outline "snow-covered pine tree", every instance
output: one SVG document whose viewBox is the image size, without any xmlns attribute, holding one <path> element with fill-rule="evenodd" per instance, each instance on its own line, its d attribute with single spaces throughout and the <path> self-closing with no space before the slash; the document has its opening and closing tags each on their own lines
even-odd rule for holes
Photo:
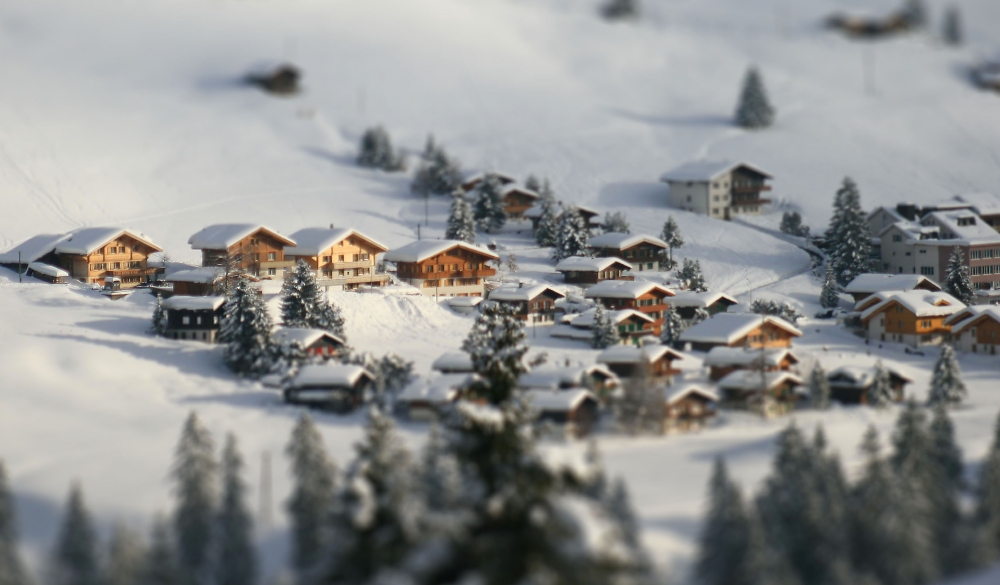
<svg viewBox="0 0 1000 585">
<path fill-rule="evenodd" d="M 416 173 L 410 188 L 413 193 L 426 196 L 430 194 L 445 195 L 453 193 L 462 183 L 462 175 L 459 163 L 448 155 L 443 148 L 434 143 L 433 137 L 429 137 L 422 157 L 423 159 Z"/>
<path fill-rule="evenodd" d="M 960 12 L 956 6 L 951 6 L 946 9 L 944 16 L 942 34 L 945 43 L 956 47 L 964 43 L 964 35 Z"/>
<path fill-rule="evenodd" d="M 529 174 L 525 180 L 524 185 L 525 189 L 529 190 L 536 193 L 540 193 L 542 185 L 541 181 L 534 174 Z"/>
<path fill-rule="evenodd" d="M 459 537 L 464 525 L 469 520 L 467 511 L 463 511 L 463 503 L 462 483 L 456 459 L 449 451 L 440 426 L 434 421 L 428 434 L 428 438 L 422 451 L 419 465 L 416 472 L 416 482 L 420 500 L 424 508 L 419 520 L 424 524 L 423 532 L 427 534 L 444 535 L 451 537 Z"/>
<path fill-rule="evenodd" d="M 790 323 L 795 324 L 803 316 L 798 313 L 792 305 L 786 302 L 781 302 L 770 299 L 756 299 L 751 304 L 749 309 L 751 313 L 774 316 L 780 317 Z"/>
<path fill-rule="evenodd" d="M 28 585 L 29 581 L 18 551 L 18 536 L 17 521 L 13 498 L 9 488 L 5 465 L 0 460 L 0 585 Z"/>
<path fill-rule="evenodd" d="M 871 236 L 866 219 L 866 215 L 861 208 L 859 191 L 855 182 L 849 177 L 845 177 L 842 186 L 836 193 L 833 215 L 826 233 L 826 240 L 829 253 L 829 262 L 833 265 L 838 284 L 845 286 L 858 275 L 870 272 L 871 266 L 870 256 L 871 246 Z"/>
<path fill-rule="evenodd" d="M 301 258 L 296 264 L 292 274 L 283 281 L 281 291 L 281 312 L 282 322 L 285 327 L 298 328 L 309 328 L 313 317 L 317 312 L 317 302 L 319 289 L 317 285 L 314 270 Z"/>
<path fill-rule="evenodd" d="M 801 237 L 808 237 L 810 234 L 809 226 L 803 225 L 801 214 L 796 211 L 787 211 L 782 213 L 782 218 L 779 229 L 783 233 L 794 236 Z"/>
<path fill-rule="evenodd" d="M 724 459 L 718 458 L 715 464 L 709 486 L 708 508 L 698 543 L 698 550 L 694 568 L 695 579 L 698 585 L 761 585 L 765 583 L 764 543 L 753 510 L 746 505 L 740 489 L 729 476 Z"/>
<path fill-rule="evenodd" d="M 700 265 L 700 261 L 686 258 L 683 261 L 682 267 L 677 274 L 678 279 L 684 288 L 691 291 L 704 292 L 708 290 Z"/>
<path fill-rule="evenodd" d="M 642 544 L 640 523 L 631 502 L 631 498 L 626 483 L 620 478 L 612 482 L 610 489 L 601 501 L 603 507 L 615 528 L 614 538 L 623 545 L 627 552 L 626 559 L 619 559 L 620 553 L 605 553 L 611 560 L 612 567 L 621 572 L 624 580 L 619 582 L 653 585 L 653 573 L 652 564 Z"/>
<path fill-rule="evenodd" d="M 959 505 L 959 499 L 964 486 L 964 465 L 961 451 L 955 441 L 954 427 L 945 404 L 940 402 L 935 405 L 929 430 L 930 434 L 929 455 L 932 471 L 928 494 L 932 505 L 932 530 L 939 567 L 944 575 L 954 575 L 972 566 L 974 559 L 974 545 L 970 528 L 964 521 Z"/>
<path fill-rule="evenodd" d="M 266 373 L 270 370 L 271 342 L 271 319 L 262 297 L 252 286 L 248 278 L 240 275 L 227 300 L 220 330 L 220 339 L 227 345 L 224 351 L 224 359 L 231 370 L 242 375 L 258 375 Z"/>
<path fill-rule="evenodd" d="M 247 487 L 242 476 L 244 465 L 243 459 L 238 450 L 235 436 L 230 433 L 227 437 L 221 459 L 222 485 L 222 497 L 217 522 L 215 543 L 217 554 L 215 561 L 215 585 L 252 585 L 257 582 L 258 572 L 257 554 L 254 544 L 253 519 L 247 507 L 246 497 Z"/>
<path fill-rule="evenodd" d="M 998 417 L 994 427 L 993 440 L 980 468 L 976 486 L 975 498 L 976 502 L 974 516 L 975 525 L 982 538 L 988 560 L 995 559 L 1000 553 L 1000 417 Z"/>
<path fill-rule="evenodd" d="M 828 263 L 821 291 L 820 300 L 821 306 L 827 309 L 834 309 L 839 307 L 840 299 L 836 277 L 832 263 Z"/>
<path fill-rule="evenodd" d="M 622 233 L 626 234 L 630 233 L 630 227 L 628 222 L 624 213 L 621 212 L 605 213 L 605 217 L 602 226 L 603 231 L 607 233 Z"/>
<path fill-rule="evenodd" d="M 321 296 L 318 302 L 318 311 L 314 316 L 311 322 L 311 327 L 329 332 L 347 343 L 346 328 L 346 321 L 340 307 L 328 300 L 326 293 L 321 290 L 317 293 Z"/>
<path fill-rule="evenodd" d="M 145 585 L 144 578 L 144 571 L 147 553 L 140 536 L 127 526 L 121 523 L 116 523 L 113 528 L 109 542 L 105 585 Z"/>
<path fill-rule="evenodd" d="M 517 384 L 517 380 L 527 371 L 523 359 L 527 349 L 523 344 L 526 337 L 523 322 L 516 318 L 514 309 L 507 305 L 492 305 L 483 309 L 476 319 L 470 332 L 462 344 L 462 350 L 469 354 L 475 371 L 484 378 L 484 383 L 475 385 L 474 390 L 491 403 L 499 403 L 509 398 Z"/>
<path fill-rule="evenodd" d="M 606 0 L 605 4 L 601 8 L 601 13 L 603 17 L 609 20 L 635 19 L 640 15 L 639 0 Z"/>
<path fill-rule="evenodd" d="M 660 237 L 668 246 L 665 255 L 661 255 L 659 270 L 672 270 L 678 265 L 673 257 L 673 251 L 684 246 L 684 240 L 678 225 L 672 216 L 669 216 L 662 229 Z"/>
<path fill-rule="evenodd" d="M 142 585 L 183 585 L 180 579 L 178 567 L 169 526 L 165 519 L 158 516 L 154 521 L 151 531 L 149 550 L 144 564 Z"/>
<path fill-rule="evenodd" d="M 49 581 L 53 585 L 103 585 L 104 577 L 101 572 L 98 548 L 98 539 L 91 516 L 84 503 L 82 491 L 78 484 L 74 484 L 71 489 L 66 509 L 51 560 L 48 566 L 50 570 Z"/>
<path fill-rule="evenodd" d="M 488 233 L 501 228 L 505 225 L 507 217 L 504 208 L 503 185 L 498 175 L 494 173 L 487 173 L 479 183 L 474 191 L 473 217 L 478 228 Z"/>
<path fill-rule="evenodd" d="M 674 307 L 671 304 L 663 313 L 664 324 L 661 327 L 660 339 L 663 344 L 673 347 L 677 346 L 680 342 L 680 336 L 686 328 L 684 321 Z"/>
<path fill-rule="evenodd" d="M 513 273 L 517 272 L 519 269 L 517 258 L 514 252 L 510 252 L 507 259 L 506 264 L 506 268 L 508 272 Z"/>
<path fill-rule="evenodd" d="M 910 26 L 917 29 L 924 28 L 927 26 L 927 9 L 924 0 L 906 0 L 904 9 L 904 13 Z"/>
<path fill-rule="evenodd" d="M 613 322 L 612 318 L 605 310 L 602 305 L 599 304 L 595 307 L 594 320 L 592 325 L 591 346 L 596 349 L 604 349 L 621 343 L 621 339 L 617 324 Z"/>
<path fill-rule="evenodd" d="M 271 355 L 269 359 L 272 374 L 276 374 L 281 376 L 283 380 L 288 380 L 295 376 L 301 366 L 306 363 L 317 362 L 321 359 L 309 354 L 300 340 L 292 340 L 287 342 L 279 344 L 273 344 L 271 347 Z"/>
<path fill-rule="evenodd" d="M 710 318 L 711 316 L 706 309 L 700 307 L 695 309 L 693 318 L 690 321 L 690 326 L 692 326 L 702 322 Z"/>
<path fill-rule="evenodd" d="M 973 302 L 975 295 L 975 289 L 970 276 L 969 266 L 966 263 L 963 251 L 959 246 L 955 246 L 949 259 L 948 269 L 946 279 L 944 286 L 944 290 L 963 303 L 968 305 Z"/>
<path fill-rule="evenodd" d="M 758 129 L 768 127 L 773 123 L 775 112 L 769 101 L 760 73 L 756 67 L 750 67 L 745 75 L 739 100 L 736 111 L 735 119 L 738 126 L 748 129 Z"/>
<path fill-rule="evenodd" d="M 896 392 L 893 390 L 889 373 L 885 368 L 880 359 L 875 365 L 872 382 L 866 392 L 865 399 L 865 403 L 870 406 L 877 408 L 885 408 L 896 401 Z"/>
<path fill-rule="evenodd" d="M 468 243 L 474 243 L 476 238 L 475 225 L 472 208 L 468 201 L 460 190 L 456 190 L 452 195 L 453 199 L 451 206 L 446 228 L 445 238 L 449 240 L 462 241 Z"/>
<path fill-rule="evenodd" d="M 559 216 L 556 228 L 553 258 L 557 261 L 573 256 L 583 256 L 587 254 L 588 249 L 589 233 L 586 221 L 585 221 L 576 206 L 568 206 Z"/>
<path fill-rule="evenodd" d="M 177 540 L 177 562 L 181 581 L 187 585 L 205 585 L 211 581 L 210 565 L 216 515 L 217 468 L 212 437 L 193 411 L 186 420 L 175 454 L 171 475 L 174 485 L 173 490 L 176 500 L 173 522 L 174 534 Z"/>
<path fill-rule="evenodd" d="M 829 409 L 831 389 L 827 375 L 821 365 L 817 360 L 810 374 L 809 380 L 810 402 L 811 406 L 818 410 L 824 410 Z"/>
<path fill-rule="evenodd" d="M 317 570 L 331 543 L 325 516 L 332 506 L 336 483 L 336 468 L 326 452 L 321 435 L 310 417 L 304 414 L 297 422 L 285 451 L 289 459 L 294 486 L 287 504 L 287 510 L 291 520 L 291 565 L 297 576 L 299 583 L 306 583 Z"/>
<path fill-rule="evenodd" d="M 157 336 L 161 336 L 165 333 L 166 325 L 166 314 L 162 304 L 162 298 L 160 294 L 156 294 L 156 303 L 151 318 L 150 333 Z"/>
<path fill-rule="evenodd" d="M 639 359 L 629 377 L 622 386 L 622 393 L 615 402 L 615 419 L 617 427 L 623 432 L 631 435 L 648 434 L 660 434 L 664 432 L 665 405 L 662 387 L 653 380 L 651 360 L 645 352 L 641 352 Z"/>
<path fill-rule="evenodd" d="M 956 405 L 962 402 L 967 397 L 968 391 L 962 379 L 961 370 L 955 353 L 951 345 L 943 344 L 934 367 L 928 401 L 932 404 Z"/>
<path fill-rule="evenodd" d="M 537 204 L 541 211 L 535 232 L 535 237 L 538 244 L 543 247 L 550 247 L 556 245 L 557 241 L 558 221 L 559 214 L 556 209 L 556 202 L 548 180 L 547 178 L 543 183 L 539 194 L 540 196 Z"/>
<path fill-rule="evenodd" d="M 405 170 L 405 158 L 402 153 L 394 152 L 388 132 L 381 125 L 367 129 L 362 135 L 357 162 L 359 166 L 370 168 L 376 168 L 391 172 Z"/>
</svg>

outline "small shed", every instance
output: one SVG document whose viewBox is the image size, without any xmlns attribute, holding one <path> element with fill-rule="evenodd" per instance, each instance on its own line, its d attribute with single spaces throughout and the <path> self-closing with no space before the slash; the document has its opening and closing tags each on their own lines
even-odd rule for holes
<svg viewBox="0 0 1000 585">
<path fill-rule="evenodd" d="M 729 307 L 739 304 L 737 300 L 726 293 L 718 292 L 676 291 L 674 296 L 670 299 L 669 303 L 677 312 L 682 319 L 690 321 L 695 318 L 696 312 L 700 309 L 705 311 L 710 315 L 727 312 Z"/>
<path fill-rule="evenodd" d="M 724 403 L 732 407 L 760 411 L 765 415 L 780 414 L 790 410 L 798 400 L 797 388 L 803 385 L 802 379 L 792 373 L 779 371 L 767 372 L 748 370 L 738 370 L 730 373 L 718 382 L 718 387 L 722 394 Z"/>
<path fill-rule="evenodd" d="M 664 345 L 645 345 L 640 347 L 628 345 L 608 347 L 597 356 L 597 362 L 605 365 L 620 378 L 624 379 L 633 377 L 643 358 L 649 360 L 651 378 L 666 379 L 678 374 L 681 371 L 673 366 L 673 362 L 684 359 L 683 355 L 669 347 Z"/>
<path fill-rule="evenodd" d="M 583 438 L 591 433 L 598 419 L 598 400 L 589 390 L 578 388 L 567 390 L 530 390 L 526 392 L 526 396 L 531 404 L 539 413 L 539 421 L 552 423 L 565 426 L 567 435 L 577 438 Z"/>
<path fill-rule="evenodd" d="M 374 379 L 371 373 L 360 366 L 341 364 L 329 364 L 315 365 L 311 364 L 300 367 L 297 373 L 284 384 L 283 391 L 284 400 L 291 404 L 303 404 L 345 414 L 353 410 L 363 402 L 364 394 Z"/>
<path fill-rule="evenodd" d="M 557 263 L 555 270 L 563 274 L 565 282 L 569 284 L 590 285 L 607 280 L 634 280 L 633 276 L 624 274 L 632 269 L 631 264 L 614 257 L 604 258 L 592 258 L 577 256 L 572 256 L 564 259 Z"/>
<path fill-rule="evenodd" d="M 70 275 L 68 271 L 40 262 L 35 261 L 28 264 L 26 274 L 34 277 L 40 280 L 53 284 L 66 284 Z"/>
<path fill-rule="evenodd" d="M 162 306 L 166 313 L 166 326 L 164 334 L 168 338 L 184 340 L 195 340 L 213 343 L 217 341 L 223 315 L 226 298 L 221 296 L 174 296 L 163 301 Z"/>
<path fill-rule="evenodd" d="M 682 431 L 693 430 L 702 427 L 709 418 L 716 416 L 719 399 L 717 394 L 703 385 L 692 383 L 687 383 L 679 386 L 666 388 L 664 392 L 664 414 L 667 430 Z"/>
<path fill-rule="evenodd" d="M 470 373 L 454 373 L 435 376 L 428 379 L 416 379 L 403 390 L 396 398 L 396 406 L 399 414 L 411 420 L 420 421 L 431 421 L 439 417 L 443 408 L 462 398 L 469 387 L 480 379 L 478 375 Z"/>
<path fill-rule="evenodd" d="M 474 369 L 470 355 L 462 351 L 445 352 L 432 363 L 432 370 L 445 374 L 458 374 L 456 373 L 466 374 L 473 373 Z"/>
<path fill-rule="evenodd" d="M 346 346 L 345 340 L 325 330 L 306 328 L 291 328 L 283 327 L 275 330 L 272 335 L 273 341 L 280 345 L 286 345 L 297 341 L 310 356 L 325 358 L 340 356 Z"/>
</svg>

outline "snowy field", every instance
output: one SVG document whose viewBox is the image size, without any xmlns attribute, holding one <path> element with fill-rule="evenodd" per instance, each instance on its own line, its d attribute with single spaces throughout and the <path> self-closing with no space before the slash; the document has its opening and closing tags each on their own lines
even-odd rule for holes
<svg viewBox="0 0 1000 585">
<path fill-rule="evenodd" d="M 820 20 L 835 8 L 881 14 L 896 6 L 891 0 L 646 0 L 648 16 L 639 24 L 607 24 L 590 0 L 100 0 L 7 0 L 0 5 L 0 65 L 5 81 L 0 101 L 0 250 L 33 235 L 96 225 L 124 225 L 149 234 L 177 263 L 198 261 L 186 238 L 210 222 L 262 222 L 286 234 L 309 225 L 355 227 L 394 248 L 415 238 L 425 207 L 408 193 L 409 177 L 362 170 L 352 164 L 362 130 L 383 123 L 399 146 L 418 152 L 429 132 L 469 169 L 550 177 L 558 199 L 627 214 L 634 232 L 657 233 L 668 215 L 675 216 L 688 243 L 679 256 L 700 259 L 711 289 L 735 293 L 743 304 L 760 297 L 791 301 L 807 314 L 816 313 L 819 288 L 800 249 L 751 226 L 715 221 L 668 209 L 659 174 L 694 157 L 747 159 L 775 175 L 773 197 L 800 208 L 815 232 L 825 225 L 838 181 L 847 173 L 858 181 L 866 208 L 899 201 L 932 202 L 959 192 L 1000 190 L 1000 96 L 973 89 L 964 69 L 1000 49 L 1000 4 L 993 0 L 961 0 L 969 42 L 961 49 L 945 48 L 932 33 L 874 43 L 853 42 L 821 29 Z M 116 303 L 83 288 L 17 282 L 17 275 L 0 267 L 0 451 L 17 494 L 26 552 L 37 564 L 51 542 L 69 483 L 78 479 L 103 527 L 118 519 L 144 527 L 154 512 L 169 512 L 168 468 L 183 419 L 195 409 L 220 441 L 227 430 L 238 434 L 256 499 L 262 457 L 269 452 L 276 465 L 270 523 L 261 522 L 269 575 L 285 562 L 282 503 L 288 487 L 281 452 L 299 413 L 256 383 L 235 379 L 221 364 L 221 349 L 146 336 L 153 298 L 141 292 Z M 711 462 L 722 453 L 744 486 L 751 489 L 767 474 L 774 436 L 789 422 L 725 413 L 714 427 L 697 434 L 644 439 L 598 438 L 608 468 L 627 479 L 657 563 L 682 583 L 689 563 Z M 441 352 L 458 348 L 472 322 L 427 299 L 335 293 L 347 316 L 349 341 L 359 350 L 404 355 L 423 375 Z M 871 348 L 833 324 L 806 320 L 796 352 L 827 367 L 878 359 L 914 377 L 913 395 L 924 398 L 934 355 L 910 356 L 899 347 Z M 1000 361 L 982 356 L 961 356 L 972 397 L 954 416 L 971 475 L 986 449 L 1000 405 Z M 872 422 L 887 436 L 896 412 L 843 408 L 793 417 L 805 429 L 821 423 L 850 468 L 857 469 L 861 433 Z M 758 64 L 778 114 L 776 127 L 754 134 L 729 123 L 741 78 L 750 63 Z M 238 82 L 254 63 L 287 59 L 303 67 L 305 93 L 292 99 L 274 99 Z M 523 275 L 559 283 L 544 252 L 514 226 L 495 239 L 519 257 Z M 346 463 L 364 417 L 317 416 L 335 459 Z M 592 361 L 597 352 L 549 337 L 541 328 L 528 341 L 553 359 Z M 432 199 L 426 238 L 443 234 L 446 202 Z M 425 427 L 407 424 L 402 427 L 412 445 L 420 445 Z M 873 63 L 874 91 L 866 91 L 863 63 Z M 935 25 L 945 3 L 931 1 Z M 776 216 L 754 222 L 774 228 Z"/>
</svg>

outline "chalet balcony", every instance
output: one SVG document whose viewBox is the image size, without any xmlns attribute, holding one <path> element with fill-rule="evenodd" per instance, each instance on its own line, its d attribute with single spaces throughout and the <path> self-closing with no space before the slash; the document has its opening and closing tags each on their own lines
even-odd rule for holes
<svg viewBox="0 0 1000 585">
<path fill-rule="evenodd" d="M 322 270 L 339 270 L 344 269 L 367 268 L 373 268 L 375 263 L 370 260 L 360 260 L 362 261 L 339 262 L 331 262 L 322 264 L 320 268 Z"/>
<path fill-rule="evenodd" d="M 465 270 L 455 271 L 433 272 L 429 273 L 425 272 L 412 273 L 404 272 L 397 273 L 400 278 L 415 279 L 432 280 L 448 278 L 488 278 L 496 275 L 495 269 L 486 269 L 484 270 Z"/>
<path fill-rule="evenodd" d="M 761 185 L 743 186 L 733 186 L 730 191 L 734 194 L 749 194 L 770 191 L 772 190 L 772 186 L 762 184 Z"/>
<path fill-rule="evenodd" d="M 165 269 L 163 268 L 154 268 L 134 269 L 125 269 L 109 270 L 105 271 L 105 274 L 116 277 L 136 277 L 149 276 L 163 273 Z"/>
<path fill-rule="evenodd" d="M 734 199 L 730 205 L 734 207 L 745 206 L 749 206 L 764 205 L 772 203 L 772 200 L 768 199 L 742 199 L 738 200 Z"/>
<path fill-rule="evenodd" d="M 317 279 L 317 285 L 324 286 L 364 285 L 369 284 L 377 286 L 383 286 L 389 282 L 389 276 L 385 274 L 371 274 L 373 275 L 347 276 L 322 277 Z"/>
</svg>

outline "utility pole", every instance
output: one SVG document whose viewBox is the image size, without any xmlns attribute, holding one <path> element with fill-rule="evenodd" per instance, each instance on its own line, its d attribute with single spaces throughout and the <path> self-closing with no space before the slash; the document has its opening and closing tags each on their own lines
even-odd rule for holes
<svg viewBox="0 0 1000 585">
<path fill-rule="evenodd" d="M 265 450 L 262 455 L 261 476 L 260 495 L 259 524 L 260 536 L 262 536 L 269 530 L 271 525 L 272 497 L 272 484 L 271 461 L 270 452 Z"/>
<path fill-rule="evenodd" d="M 425 220 L 424 224 L 425 226 L 429 225 L 429 190 L 425 189 Z"/>
<path fill-rule="evenodd" d="M 21 251 L 19 249 L 18 254 L 18 280 L 20 284 L 22 281 L 21 267 L 22 263 L 21 255 Z"/>
</svg>

